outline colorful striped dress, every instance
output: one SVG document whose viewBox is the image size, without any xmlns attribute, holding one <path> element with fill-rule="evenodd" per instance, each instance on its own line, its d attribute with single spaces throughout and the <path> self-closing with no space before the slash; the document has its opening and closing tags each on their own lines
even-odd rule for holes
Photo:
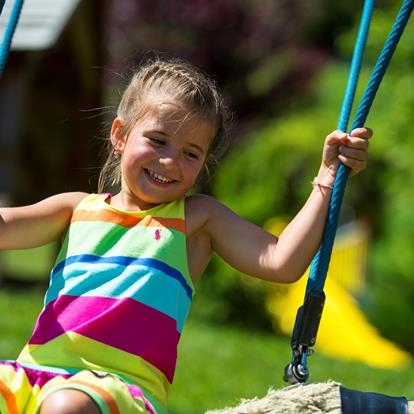
<svg viewBox="0 0 414 414">
<path fill-rule="evenodd" d="M 57 375 L 62 370 L 70 373 L 86 369 L 115 374 L 131 384 L 138 384 L 145 396 L 155 406 L 166 406 L 168 389 L 173 380 L 177 355 L 177 345 L 191 304 L 193 289 L 187 263 L 184 206 L 184 199 L 161 205 L 142 212 L 126 212 L 112 207 L 108 202 L 110 194 L 90 194 L 83 199 L 75 210 L 61 249 L 51 273 L 50 284 L 45 297 L 44 307 L 38 319 L 32 336 L 16 361 L 26 369 L 41 369 Z"/>
</svg>

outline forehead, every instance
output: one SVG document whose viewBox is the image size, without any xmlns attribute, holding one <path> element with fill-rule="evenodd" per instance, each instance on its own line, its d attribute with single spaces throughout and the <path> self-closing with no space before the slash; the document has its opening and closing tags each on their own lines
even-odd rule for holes
<svg viewBox="0 0 414 414">
<path fill-rule="evenodd" d="M 212 121 L 195 112 L 188 111 L 187 109 L 173 103 L 162 103 L 151 108 L 144 116 L 140 122 L 144 128 L 159 131 L 171 136 L 183 136 L 194 139 L 206 141 L 209 145 L 214 135 L 215 131 L 215 127 Z"/>
</svg>

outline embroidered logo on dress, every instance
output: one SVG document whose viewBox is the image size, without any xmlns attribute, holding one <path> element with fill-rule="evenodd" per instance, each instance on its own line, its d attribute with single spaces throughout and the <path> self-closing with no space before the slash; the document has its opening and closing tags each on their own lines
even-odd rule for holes
<svg viewBox="0 0 414 414">
<path fill-rule="evenodd" d="M 160 229 L 156 229 L 155 232 L 155 237 L 154 235 L 155 240 L 160 240 L 161 236 L 161 231 Z"/>
</svg>

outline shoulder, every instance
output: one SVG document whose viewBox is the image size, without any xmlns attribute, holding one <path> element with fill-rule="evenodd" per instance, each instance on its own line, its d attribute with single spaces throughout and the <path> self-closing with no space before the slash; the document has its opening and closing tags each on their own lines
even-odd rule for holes
<svg viewBox="0 0 414 414">
<path fill-rule="evenodd" d="M 1 209 L 3 213 L 7 215 L 28 216 L 32 215 L 35 216 L 50 216 L 64 212 L 68 215 L 70 215 L 76 207 L 88 194 L 81 192 L 69 192 L 67 193 L 63 193 L 50 196 L 42 200 L 30 205 L 5 208 Z"/>
<path fill-rule="evenodd" d="M 216 218 L 227 214 L 231 212 L 228 208 L 213 197 L 202 194 L 195 194 L 187 197 L 185 200 L 185 210 L 187 233 L 190 235 L 202 229 L 206 229 Z"/>
<path fill-rule="evenodd" d="M 75 208 L 87 194 L 80 192 L 58 194 L 47 198 L 34 204 L 24 206 L 4 208 L 0 209 L 0 223 L 2 239 L 1 242 L 1 248 L 7 249 L 16 248 L 26 248 L 38 246 L 60 239 L 70 222 Z"/>
<path fill-rule="evenodd" d="M 63 203 L 76 207 L 84 198 L 91 195 L 91 194 L 84 192 L 67 192 L 65 193 L 61 193 L 51 197 L 51 198 L 55 198 Z"/>
<path fill-rule="evenodd" d="M 69 192 L 67 193 L 62 193 L 51 196 L 36 203 L 31 205 L 21 207 L 17 207 L 10 209 L 10 213 L 14 215 L 30 218 L 32 217 L 45 218 L 59 217 L 62 221 L 69 221 L 78 204 L 89 194 L 81 192 Z"/>
<path fill-rule="evenodd" d="M 216 200 L 214 197 L 202 194 L 196 194 L 186 197 L 185 201 L 185 205 L 186 215 L 194 213 L 195 211 L 199 214 L 203 214 L 203 215 L 207 216 L 213 212 L 222 208 L 227 208 L 223 204 Z"/>
<path fill-rule="evenodd" d="M 186 212 L 190 212 L 191 209 L 204 209 L 209 207 L 211 208 L 215 208 L 220 205 L 223 205 L 217 201 L 214 197 L 203 194 L 194 194 L 185 198 Z"/>
<path fill-rule="evenodd" d="M 88 193 L 80 192 L 69 192 L 65 193 L 62 193 L 55 195 L 49 197 L 36 204 L 43 205 L 53 209 L 54 210 L 65 209 L 73 211 L 83 199 L 89 195 Z"/>
</svg>

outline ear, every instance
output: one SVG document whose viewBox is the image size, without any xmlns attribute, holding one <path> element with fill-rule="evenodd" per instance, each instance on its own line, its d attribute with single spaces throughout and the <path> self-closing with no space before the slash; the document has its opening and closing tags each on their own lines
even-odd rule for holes
<svg viewBox="0 0 414 414">
<path fill-rule="evenodd" d="M 122 118 L 118 117 L 116 117 L 113 122 L 111 128 L 111 132 L 110 136 L 111 142 L 114 148 L 114 151 L 119 154 L 122 154 L 123 151 L 125 146 L 126 138 L 124 133 L 123 132 L 124 126 L 124 122 Z"/>
</svg>

